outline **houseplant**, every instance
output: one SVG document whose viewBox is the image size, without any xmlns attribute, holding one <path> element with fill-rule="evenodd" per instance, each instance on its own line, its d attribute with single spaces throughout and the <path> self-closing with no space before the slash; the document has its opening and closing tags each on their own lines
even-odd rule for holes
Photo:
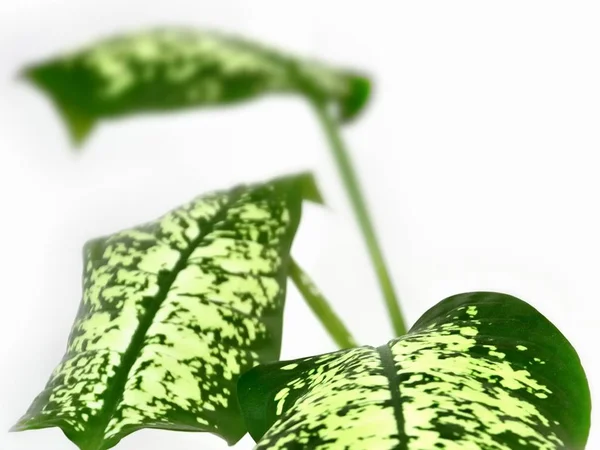
<svg viewBox="0 0 600 450">
<path fill-rule="evenodd" d="M 227 364 L 217 364 L 228 383 L 210 403 L 202 399 L 202 388 L 192 398 L 170 386 L 185 378 L 164 372 L 157 388 L 164 396 L 147 395 L 152 389 L 142 386 L 153 374 L 138 375 L 140 370 L 166 368 L 165 363 L 142 357 L 148 346 L 156 344 L 176 349 L 190 339 L 171 341 L 164 332 L 151 332 L 161 325 L 161 308 L 180 301 L 169 297 L 177 288 L 214 306 L 254 297 L 251 288 L 239 295 L 240 280 L 230 284 L 220 271 L 223 260 L 249 278 L 256 277 L 255 268 L 265 266 L 278 285 L 266 299 L 276 304 L 274 316 L 280 319 L 285 278 L 288 274 L 319 307 L 314 308 L 342 346 L 352 347 L 349 335 L 289 255 L 289 243 L 298 221 L 301 199 L 319 200 L 315 184 L 309 176 L 294 176 L 205 196 L 153 223 L 90 243 L 86 248 L 88 270 L 82 307 L 72 334 L 69 353 L 46 390 L 17 427 L 23 429 L 58 425 L 82 448 L 108 448 L 139 426 L 181 429 L 203 429 L 219 433 L 232 442 L 248 429 L 264 448 L 342 448 L 346 445 L 376 445 L 380 448 L 421 448 L 469 443 L 484 448 L 492 442 L 502 448 L 583 448 L 589 426 L 589 390 L 576 355 L 562 335 L 534 309 L 511 296 L 493 293 L 472 293 L 451 297 L 431 309 L 406 336 L 403 323 L 353 171 L 336 131 L 336 119 L 354 118 L 366 100 L 368 81 L 362 76 L 287 57 L 244 41 L 208 34 L 168 30 L 109 41 L 77 55 L 29 69 L 27 75 L 51 94 L 70 126 L 75 140 L 83 139 L 99 116 L 116 116 L 145 109 L 169 109 L 201 103 L 246 99 L 269 90 L 298 92 L 310 98 L 323 122 L 361 222 L 398 339 L 376 349 L 364 347 L 292 362 L 270 363 L 248 371 L 251 366 L 277 359 L 280 324 L 260 331 L 274 341 L 270 351 L 259 357 L 230 358 Z M 92 382 L 83 382 L 78 367 L 94 367 L 93 361 L 75 359 L 99 341 L 103 350 L 116 357 L 114 368 Z M 184 271 L 197 256 L 209 269 L 189 278 Z M 103 340 L 115 329 L 124 348 L 112 349 L 113 339 Z M 128 301 L 140 320 L 123 320 Z M 242 344 L 252 335 L 248 326 L 225 327 L 243 330 Z M 197 290 L 198 284 L 215 291 L 216 300 Z M 287 237 L 275 239 L 261 235 L 262 228 Z M 367 409 L 352 401 L 370 396 Z M 200 386 L 207 381 L 206 374 L 193 374 Z M 205 334 L 211 342 L 220 342 L 213 330 Z M 198 350 L 184 359 L 187 365 L 202 352 Z M 239 394 L 232 388 L 240 374 Z M 191 316 L 195 322 L 206 314 L 198 312 Z M 161 248 L 165 239 L 174 252 Z M 214 246 L 213 253 L 194 255 Z M 188 87 L 200 90 L 189 97 Z M 216 288 L 223 283 L 228 296 Z M 140 297 L 140 286 L 149 291 Z M 242 354 L 231 344 L 233 354 Z M 177 402 L 163 398 L 175 395 Z M 237 394 L 242 408 L 237 411 Z M 234 244 L 241 235 L 243 244 Z"/>
</svg>

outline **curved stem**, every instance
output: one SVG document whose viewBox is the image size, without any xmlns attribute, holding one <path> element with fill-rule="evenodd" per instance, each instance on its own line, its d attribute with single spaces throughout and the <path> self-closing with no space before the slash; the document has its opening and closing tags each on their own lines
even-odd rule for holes
<svg viewBox="0 0 600 450">
<path fill-rule="evenodd" d="M 346 327 L 310 278 L 297 263 L 294 259 L 290 260 L 289 275 L 293 282 L 304 298 L 311 309 L 336 343 L 341 349 L 348 348 L 352 348 L 357 346 L 356 342 Z"/>
<path fill-rule="evenodd" d="M 333 156 L 344 184 L 371 258 L 394 330 L 397 336 L 405 335 L 407 330 L 400 306 L 374 230 L 355 170 L 352 164 L 350 157 L 343 144 L 338 127 L 337 122 L 328 111 L 325 104 L 316 101 L 313 102 L 322 125 L 328 138 Z"/>
</svg>

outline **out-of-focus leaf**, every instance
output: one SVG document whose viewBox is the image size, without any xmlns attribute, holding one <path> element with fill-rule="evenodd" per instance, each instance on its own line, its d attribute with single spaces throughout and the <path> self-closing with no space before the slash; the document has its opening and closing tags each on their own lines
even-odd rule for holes
<svg viewBox="0 0 600 450">
<path fill-rule="evenodd" d="M 541 314 L 523 301 L 504 294 L 480 292 L 453 296 L 433 307 L 418 321 L 408 334 L 378 348 L 361 347 L 313 357 L 258 366 L 242 376 L 238 384 L 238 393 L 250 434 L 259 441 L 257 449 L 376 450 L 581 450 L 585 447 L 590 425 L 590 391 L 577 354 L 563 335 Z"/>
<path fill-rule="evenodd" d="M 356 116 L 367 102 L 370 86 L 368 79 L 355 72 L 335 68 L 316 62 L 293 57 L 245 40 L 216 33 L 184 29 L 159 29 L 104 40 L 80 51 L 26 68 L 25 75 L 51 97 L 67 124 L 75 143 L 83 141 L 99 119 L 116 117 L 146 111 L 163 111 L 194 107 L 226 104 L 247 100 L 268 93 L 300 93 L 319 101 L 333 103 L 338 107 L 340 120 L 347 121 Z"/>
<path fill-rule="evenodd" d="M 83 299 L 70 336 L 66 354 L 51 376 L 45 388 L 14 427 L 16 431 L 58 426 L 81 450 L 103 450 L 114 446 L 125 436 L 141 428 L 213 432 L 233 444 L 246 432 L 238 405 L 236 386 L 238 376 L 258 363 L 279 359 L 282 321 L 291 244 L 300 219 L 302 202 L 305 192 L 316 193 L 311 176 L 300 175 L 202 196 L 152 222 L 89 242 L 84 249 Z"/>
</svg>

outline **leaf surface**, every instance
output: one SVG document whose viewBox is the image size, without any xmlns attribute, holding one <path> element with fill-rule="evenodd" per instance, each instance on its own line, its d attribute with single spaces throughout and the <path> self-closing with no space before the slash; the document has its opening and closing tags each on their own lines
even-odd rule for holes
<svg viewBox="0 0 600 450">
<path fill-rule="evenodd" d="M 349 120 L 358 114 L 366 103 L 369 95 L 369 81 L 358 73 L 287 55 L 248 41 L 214 32 L 204 32 L 188 29 L 158 29 L 106 39 L 74 53 L 35 65 L 25 70 L 24 75 L 49 95 L 57 106 L 75 142 L 80 143 L 85 139 L 99 119 L 112 118 L 145 111 L 161 111 L 235 103 L 270 93 L 299 93 L 337 106 L 341 120 Z"/>
<path fill-rule="evenodd" d="M 52 374 L 45 388 L 14 427 L 15 431 L 58 426 L 82 450 L 101 450 L 113 447 L 126 435 L 141 428 L 159 428 L 189 431 L 210 431 L 233 444 L 246 432 L 238 405 L 236 383 L 240 374 L 259 363 L 278 359 L 281 345 L 282 321 L 290 247 L 300 219 L 302 198 L 317 192 L 309 175 L 300 175 L 202 196 L 150 223 L 89 242 L 84 249 L 83 298 L 68 341 L 67 353 Z"/>
<path fill-rule="evenodd" d="M 517 298 L 499 293 L 478 292 L 457 295 L 444 300 L 427 312 L 406 335 L 378 348 L 362 347 L 301 359 L 258 366 L 242 376 L 238 384 L 238 394 L 250 433 L 259 442 L 256 448 L 275 450 L 308 448 L 316 450 L 437 450 L 581 450 L 585 446 L 590 424 L 590 392 L 585 375 L 576 352 L 560 332 L 534 308 Z"/>
</svg>

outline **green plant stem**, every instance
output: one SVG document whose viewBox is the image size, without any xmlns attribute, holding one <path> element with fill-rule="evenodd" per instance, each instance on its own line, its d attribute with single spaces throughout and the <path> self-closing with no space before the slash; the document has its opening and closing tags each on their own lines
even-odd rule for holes
<svg viewBox="0 0 600 450">
<path fill-rule="evenodd" d="M 380 247 L 368 211 L 355 170 L 341 138 L 337 122 L 328 110 L 326 104 L 315 101 L 314 104 L 320 120 L 329 141 L 332 153 L 348 195 L 372 261 L 392 324 L 396 336 L 403 336 L 407 331 L 405 321 Z"/>
<path fill-rule="evenodd" d="M 336 344 L 342 349 L 356 347 L 357 343 L 349 331 L 337 315 L 330 306 L 328 302 L 310 278 L 298 264 L 294 259 L 290 260 L 289 275 L 295 285 L 302 295 L 313 312 L 321 322 Z"/>
</svg>

